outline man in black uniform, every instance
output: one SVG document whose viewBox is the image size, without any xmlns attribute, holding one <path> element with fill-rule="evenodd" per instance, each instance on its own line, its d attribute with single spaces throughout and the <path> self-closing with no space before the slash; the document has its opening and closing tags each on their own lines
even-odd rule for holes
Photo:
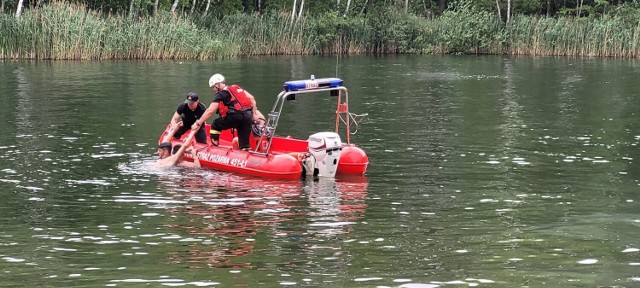
<svg viewBox="0 0 640 288">
<path fill-rule="evenodd" d="M 220 116 L 211 123 L 211 137 L 213 145 L 218 145 L 221 131 L 233 128 L 237 129 L 238 135 L 239 148 L 247 151 L 250 147 L 249 140 L 253 119 L 257 114 L 256 102 L 254 96 L 247 91 L 236 85 L 226 85 L 224 77 L 220 74 L 214 74 L 209 81 L 209 85 L 216 93 L 211 104 L 199 121 L 196 121 L 192 128 L 193 130 L 203 126 L 204 122 L 217 111 Z"/>
<path fill-rule="evenodd" d="M 195 123 L 201 118 L 206 110 L 205 105 L 199 102 L 197 93 L 193 92 L 189 92 L 185 101 L 179 104 L 171 120 L 171 125 L 173 126 L 178 124 L 181 120 L 183 123 L 177 130 L 173 138 L 179 139 Z M 198 143 L 206 144 L 206 132 L 203 124 L 196 132 L 195 138 Z"/>
</svg>

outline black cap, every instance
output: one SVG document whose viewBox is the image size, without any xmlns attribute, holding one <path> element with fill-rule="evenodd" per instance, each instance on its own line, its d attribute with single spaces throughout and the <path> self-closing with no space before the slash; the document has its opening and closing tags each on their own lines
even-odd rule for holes
<svg viewBox="0 0 640 288">
<path fill-rule="evenodd" d="M 159 144 L 158 147 L 160 149 L 168 148 L 168 150 L 171 150 L 172 144 L 169 142 L 163 142 Z"/>
<path fill-rule="evenodd" d="M 198 96 L 196 92 L 188 92 L 187 95 L 186 102 L 190 104 L 194 103 L 194 102 L 198 101 Z"/>
</svg>

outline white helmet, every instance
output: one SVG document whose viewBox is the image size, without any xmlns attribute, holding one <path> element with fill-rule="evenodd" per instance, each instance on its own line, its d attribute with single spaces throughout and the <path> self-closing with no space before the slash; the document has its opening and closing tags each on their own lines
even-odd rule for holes
<svg viewBox="0 0 640 288">
<path fill-rule="evenodd" d="M 225 79 L 223 75 L 219 74 L 214 74 L 209 80 L 209 86 L 212 87 L 217 84 L 225 81 Z"/>
</svg>

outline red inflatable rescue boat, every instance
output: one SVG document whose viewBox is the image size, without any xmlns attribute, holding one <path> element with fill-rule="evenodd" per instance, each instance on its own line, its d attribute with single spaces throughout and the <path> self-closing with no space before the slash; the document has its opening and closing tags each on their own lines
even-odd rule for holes
<svg viewBox="0 0 640 288">
<path fill-rule="evenodd" d="M 225 130 L 221 133 L 219 145 L 193 143 L 193 147 L 198 150 L 197 156 L 202 166 L 207 168 L 269 178 L 284 179 L 299 179 L 305 175 L 311 175 L 321 177 L 334 177 L 338 175 L 365 175 L 369 161 L 366 153 L 350 141 L 353 126 L 357 126 L 359 120 L 363 118 L 366 114 L 357 115 L 349 112 L 347 88 L 343 86 L 343 80 L 335 78 L 312 79 L 284 82 L 283 91 L 278 95 L 272 110 L 268 113 L 265 126 L 255 127 L 250 139 L 251 147 L 250 151 L 239 150 L 231 130 Z M 327 95 L 336 96 L 336 108 L 335 128 L 333 132 L 323 132 L 315 133 L 305 140 L 288 137 L 278 136 L 276 130 L 285 101 L 297 97 L 311 95 Z M 182 140 L 172 139 L 172 144 L 183 144 Z M 159 138 L 160 142 L 168 131 L 169 125 Z M 340 131 L 345 135 L 346 141 L 342 142 Z M 204 130 L 208 132 L 210 128 L 208 123 Z"/>
</svg>

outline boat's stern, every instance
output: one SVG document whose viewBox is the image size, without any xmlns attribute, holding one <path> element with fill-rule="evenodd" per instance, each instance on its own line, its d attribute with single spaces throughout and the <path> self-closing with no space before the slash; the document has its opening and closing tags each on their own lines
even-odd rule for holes
<svg viewBox="0 0 640 288">
<path fill-rule="evenodd" d="M 338 134 L 333 132 L 320 132 L 312 135 L 308 138 L 308 152 L 309 156 L 302 163 L 307 174 L 320 176 L 321 177 L 335 177 L 339 163 L 342 146 L 342 143 Z"/>
<path fill-rule="evenodd" d="M 350 144 L 342 147 L 340 158 L 337 169 L 337 174 L 348 175 L 364 175 L 367 169 L 368 163 L 369 165 L 368 157 L 364 151 L 360 148 L 352 144 Z"/>
</svg>

